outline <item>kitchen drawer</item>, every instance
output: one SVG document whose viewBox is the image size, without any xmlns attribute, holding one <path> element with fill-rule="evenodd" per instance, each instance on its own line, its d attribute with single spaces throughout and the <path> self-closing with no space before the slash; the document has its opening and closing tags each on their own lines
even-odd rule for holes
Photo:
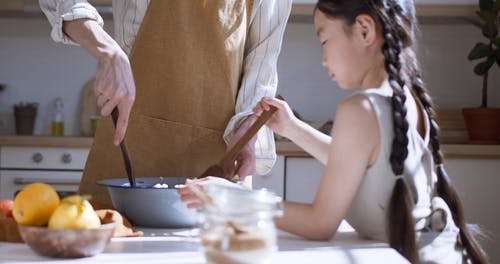
<svg viewBox="0 0 500 264">
<path fill-rule="evenodd" d="M 0 168 L 5 169 L 50 169 L 73 170 L 83 170 L 89 152 L 89 148 L 64 148 L 42 147 L 10 147 L 2 146 L 0 149 Z"/>
</svg>

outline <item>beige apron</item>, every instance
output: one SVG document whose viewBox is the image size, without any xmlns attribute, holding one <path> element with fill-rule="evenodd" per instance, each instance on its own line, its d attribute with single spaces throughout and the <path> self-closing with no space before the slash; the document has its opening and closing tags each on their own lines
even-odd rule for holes
<svg viewBox="0 0 500 264">
<path fill-rule="evenodd" d="M 136 100 L 132 111 L 126 136 L 135 177 L 154 176 L 198 176 L 210 165 L 216 163 L 227 150 L 222 136 L 228 122 L 233 115 L 243 62 L 245 42 L 252 0 L 189 0 L 175 1 L 153 0 L 149 5 L 130 56 L 136 87 Z M 111 205 L 106 188 L 95 184 L 97 180 L 111 178 L 127 178 L 119 147 L 112 145 L 114 130 L 110 116 L 99 121 L 93 145 L 86 164 L 79 192 L 83 194 L 91 194 L 95 203 Z"/>
</svg>

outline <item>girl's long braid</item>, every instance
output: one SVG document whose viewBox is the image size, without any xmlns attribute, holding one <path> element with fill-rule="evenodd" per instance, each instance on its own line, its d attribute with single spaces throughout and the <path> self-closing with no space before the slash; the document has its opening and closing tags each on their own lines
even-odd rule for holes
<svg viewBox="0 0 500 264">
<path fill-rule="evenodd" d="M 392 169 L 395 175 L 398 176 L 390 199 L 388 211 L 388 235 L 390 245 L 413 263 L 418 263 L 419 259 L 418 248 L 414 230 L 415 222 L 412 213 L 416 197 L 412 197 L 409 187 L 402 176 L 404 169 L 404 162 L 408 154 L 408 138 L 407 134 L 409 125 L 406 116 L 407 112 L 405 104 L 406 98 L 404 90 L 406 83 L 406 76 L 408 75 L 403 67 L 403 55 L 404 43 L 408 42 L 410 38 L 402 23 L 400 14 L 402 10 L 398 4 L 392 1 L 387 1 L 381 9 L 375 9 L 380 20 L 384 39 L 382 50 L 385 60 L 385 68 L 388 75 L 389 83 L 393 91 L 391 100 L 393 111 L 394 136 L 390 158 Z"/>
<path fill-rule="evenodd" d="M 435 118 L 435 114 L 432 101 L 425 88 L 425 85 L 421 77 L 421 72 L 415 54 L 412 50 L 407 55 L 407 59 L 406 63 L 410 67 L 412 88 L 423 107 L 430 120 L 430 142 L 432 149 L 433 159 L 436 165 L 437 183 L 436 189 L 437 195 L 441 197 L 450 208 L 454 220 L 460 230 L 460 238 L 467 257 L 474 263 L 488 263 L 487 257 L 484 251 L 469 229 L 465 220 L 465 216 L 463 206 L 456 190 L 453 186 L 443 166 L 443 156 L 440 149 L 439 132 L 439 127 Z"/>
<path fill-rule="evenodd" d="M 478 242 L 474 237 L 466 224 L 463 206 L 459 197 L 458 193 L 451 183 L 451 181 L 446 172 L 443 165 L 443 156 L 440 148 L 439 133 L 439 127 L 436 121 L 436 114 L 434 110 L 434 106 L 431 98 L 427 92 L 420 68 L 414 49 L 409 48 L 404 51 L 404 61 L 411 84 L 412 91 L 423 107 L 430 121 L 430 142 L 432 149 L 433 160 L 436 165 L 436 173 L 437 177 L 436 194 L 443 199 L 450 208 L 454 220 L 460 230 L 460 240 L 465 251 L 465 255 L 474 263 L 488 263 L 487 256 Z M 413 12 L 407 16 L 409 25 L 416 25 L 416 20 L 415 13 Z M 414 39 L 417 31 L 416 26 L 411 27 L 412 39 Z"/>
</svg>

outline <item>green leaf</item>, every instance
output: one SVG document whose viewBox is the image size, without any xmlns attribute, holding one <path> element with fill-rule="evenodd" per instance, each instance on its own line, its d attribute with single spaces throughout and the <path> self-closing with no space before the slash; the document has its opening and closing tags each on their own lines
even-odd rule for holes
<svg viewBox="0 0 500 264">
<path fill-rule="evenodd" d="M 493 8 L 493 11 L 497 13 L 500 11 L 500 1 L 498 0 L 496 0 L 495 4 Z"/>
<path fill-rule="evenodd" d="M 495 58 L 493 57 L 489 57 L 487 60 L 478 64 L 474 67 L 474 72 L 478 75 L 482 76 L 486 74 L 489 70 L 495 61 Z"/>
<path fill-rule="evenodd" d="M 480 9 L 483 10 L 493 10 L 494 4 L 495 6 L 495 1 L 493 0 L 480 0 L 479 3 Z"/>
<path fill-rule="evenodd" d="M 486 22 L 488 23 L 492 23 L 494 24 L 496 17 L 496 13 L 490 10 L 482 10 L 480 11 L 476 11 L 476 14 L 482 19 Z"/>
<path fill-rule="evenodd" d="M 492 50 L 489 45 L 482 43 L 477 43 L 474 47 L 470 52 L 468 56 L 469 61 L 470 60 L 474 60 L 482 58 L 489 56 L 492 52 Z"/>
<path fill-rule="evenodd" d="M 495 24 L 492 24 L 488 23 L 483 27 L 482 32 L 482 34 L 487 38 L 489 39 L 494 38 L 498 35 L 498 30 Z"/>
</svg>

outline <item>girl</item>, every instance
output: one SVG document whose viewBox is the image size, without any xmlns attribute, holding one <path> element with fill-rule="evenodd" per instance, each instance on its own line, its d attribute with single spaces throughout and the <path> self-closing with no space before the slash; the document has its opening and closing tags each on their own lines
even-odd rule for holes
<svg viewBox="0 0 500 264">
<path fill-rule="evenodd" d="M 310 239 L 330 240 L 344 217 L 364 237 L 386 241 L 412 263 L 460 263 L 469 260 L 473 263 L 487 263 L 486 256 L 466 225 L 462 205 L 444 170 L 438 135 L 438 127 L 434 119 L 431 101 L 424 87 L 414 50 L 414 35 L 416 24 L 413 2 L 400 0 L 320 0 L 315 8 L 314 17 L 315 28 L 323 49 L 323 65 L 328 71 L 329 76 L 344 89 L 363 88 L 359 92 L 345 99 L 338 108 L 331 137 L 322 134 L 294 117 L 290 108 L 285 102 L 272 98 L 264 98 L 254 110 L 257 116 L 272 106 L 279 108 L 267 125 L 277 133 L 290 139 L 311 154 L 326 166 L 317 194 L 312 204 L 284 202 L 284 217 L 276 219 L 277 227 Z M 184 199 L 189 200 L 188 194 L 184 193 Z"/>
</svg>

